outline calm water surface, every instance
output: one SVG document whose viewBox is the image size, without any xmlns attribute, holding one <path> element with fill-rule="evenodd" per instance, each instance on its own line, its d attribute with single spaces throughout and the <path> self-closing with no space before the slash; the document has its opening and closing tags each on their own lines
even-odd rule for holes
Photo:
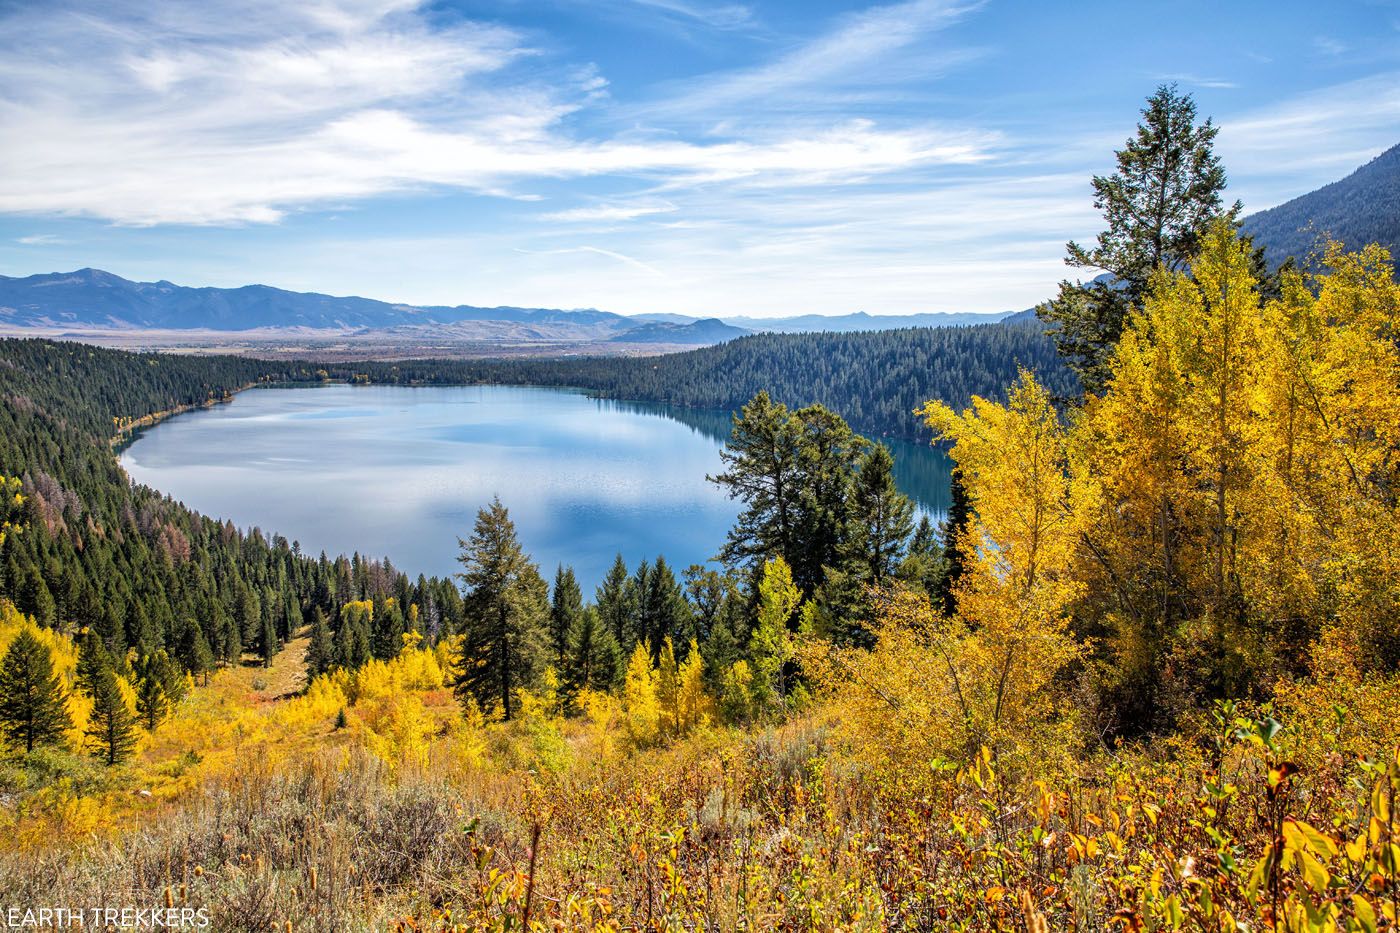
<svg viewBox="0 0 1400 933">
<path fill-rule="evenodd" d="M 515 387 L 335 387 L 259 389 L 241 393 L 233 403 L 178 416 L 145 432 L 120 457 L 132 480 L 152 486 L 204 513 L 299 541 L 305 553 L 385 555 L 406 572 L 445 575 L 459 570 L 457 537 L 469 537 L 477 509 L 497 494 L 509 509 L 524 545 L 550 579 L 557 563 L 573 564 L 587 595 L 601 580 L 617 552 L 632 566 L 663 553 L 677 571 L 715 555 L 739 509 L 704 477 L 721 469 L 719 452 L 728 433 L 728 415 L 591 399 L 578 391 Z M 947 458 L 923 446 L 894 443 L 898 483 L 924 509 L 935 514 L 947 508 Z"/>
</svg>

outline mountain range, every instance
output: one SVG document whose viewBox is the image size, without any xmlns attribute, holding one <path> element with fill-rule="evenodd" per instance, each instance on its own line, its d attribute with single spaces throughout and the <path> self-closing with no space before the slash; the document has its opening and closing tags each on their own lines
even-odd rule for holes
<svg viewBox="0 0 1400 933">
<path fill-rule="evenodd" d="M 593 309 L 570 310 L 520 307 L 419 306 L 351 296 L 343 297 L 290 291 L 259 284 L 237 288 L 185 287 L 168 281 L 136 282 L 99 269 L 86 268 L 71 272 L 0 278 L 0 327 L 71 331 L 101 330 L 242 332 L 263 329 L 343 332 L 351 335 L 382 331 L 394 336 L 435 334 L 455 339 L 691 345 L 712 344 L 757 331 L 794 332 L 823 331 L 846 332 L 908 326 L 945 326 L 992 322 L 1002 315 L 972 314 L 929 314 L 877 317 L 861 312 L 838 316 L 807 315 L 794 318 L 704 318 L 673 314 L 622 315 Z"/>
<path fill-rule="evenodd" d="M 784 318 L 737 316 L 701 317 L 664 313 L 627 316 L 594 309 L 452 306 L 420 306 L 358 297 L 296 292 L 259 284 L 235 288 L 187 287 L 167 281 L 135 282 L 95 268 L 0 279 L 0 330 L 78 334 L 208 333 L 210 343 L 225 341 L 233 334 L 263 334 L 265 339 L 342 339 L 368 346 L 377 340 L 430 349 L 441 343 L 489 348 L 529 347 L 534 351 L 641 352 L 715 344 L 751 333 L 854 332 L 897 328 L 969 325 L 1029 317 L 1029 312 L 1014 314 L 934 313 L 876 316 L 862 312 L 831 316 L 810 314 Z M 1341 180 L 1244 219 L 1243 228 L 1265 247 L 1268 260 L 1274 266 L 1290 256 L 1304 261 L 1323 235 L 1340 239 L 1350 249 L 1373 241 L 1400 252 L 1400 148 L 1398 144 Z"/>
</svg>

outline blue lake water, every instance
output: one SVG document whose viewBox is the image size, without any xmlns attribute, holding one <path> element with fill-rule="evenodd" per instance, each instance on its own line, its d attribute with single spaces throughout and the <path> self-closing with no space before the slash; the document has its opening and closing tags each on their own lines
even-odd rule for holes
<svg viewBox="0 0 1400 933">
<path fill-rule="evenodd" d="M 617 552 L 632 566 L 663 553 L 676 571 L 714 556 L 738 512 L 738 505 L 704 478 L 722 469 L 719 453 L 728 432 L 728 414 L 594 399 L 572 390 L 522 387 L 415 387 L 334 385 L 315 388 L 266 388 L 243 392 L 231 403 L 180 415 L 147 430 L 121 454 L 121 463 L 134 481 L 157 488 L 200 512 L 300 542 L 303 552 L 387 557 L 406 572 L 445 575 L 457 572 L 458 537 L 469 537 L 477 509 L 497 494 L 510 511 L 521 541 L 549 579 L 558 563 L 573 565 L 587 595 L 601 581 Z M 947 509 L 948 463 L 942 453 L 917 445 L 895 441 L 896 475 L 901 488 L 931 514 Z"/>
</svg>

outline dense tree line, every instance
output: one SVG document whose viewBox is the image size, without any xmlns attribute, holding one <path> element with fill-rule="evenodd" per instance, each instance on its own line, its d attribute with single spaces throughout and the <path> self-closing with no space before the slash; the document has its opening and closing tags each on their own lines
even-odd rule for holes
<svg viewBox="0 0 1400 933">
<path fill-rule="evenodd" d="M 818 403 L 843 417 L 852 427 L 869 435 L 925 440 L 931 435 L 912 412 L 931 397 L 963 405 L 974 395 L 1000 399 L 1020 366 L 1033 370 L 1053 391 L 1076 392 L 1074 378 L 1034 320 L 949 328 L 920 328 L 848 333 L 757 334 L 706 348 L 658 357 L 467 361 L 409 361 L 392 364 L 347 364 L 329 369 L 338 377 L 359 374 L 365 381 L 417 384 L 527 384 L 576 387 L 605 398 L 665 403 L 690 408 L 735 411 L 762 390 L 774 400 L 796 408 Z"/>
</svg>

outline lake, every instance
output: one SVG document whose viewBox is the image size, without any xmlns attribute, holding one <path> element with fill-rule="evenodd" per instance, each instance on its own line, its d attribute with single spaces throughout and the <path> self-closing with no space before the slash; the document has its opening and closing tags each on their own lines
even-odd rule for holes
<svg viewBox="0 0 1400 933">
<path fill-rule="evenodd" d="M 522 543 L 550 580 L 558 563 L 572 564 L 588 596 L 620 551 L 631 568 L 662 553 L 675 570 L 713 558 L 737 515 L 738 505 L 704 478 L 722 469 L 719 453 L 730 428 L 726 413 L 594 399 L 579 391 L 525 387 L 418 387 L 333 385 L 313 388 L 260 388 L 241 393 L 230 403 L 179 415 L 146 430 L 121 453 L 120 462 L 134 481 L 147 484 L 203 513 L 300 542 L 303 552 L 387 557 L 408 574 L 448 575 L 459 570 L 457 538 L 470 536 L 477 509 L 497 494 L 510 511 Z M 895 441 L 896 481 L 926 511 L 937 514 L 947 507 L 948 460 L 927 446 Z"/>
</svg>

